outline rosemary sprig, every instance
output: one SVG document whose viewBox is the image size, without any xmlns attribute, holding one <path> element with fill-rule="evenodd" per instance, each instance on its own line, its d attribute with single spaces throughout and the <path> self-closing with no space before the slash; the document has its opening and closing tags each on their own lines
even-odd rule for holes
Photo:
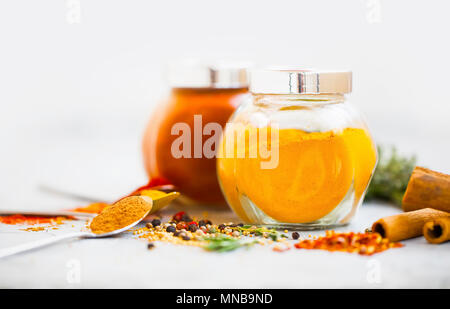
<svg viewBox="0 0 450 309">
<path fill-rule="evenodd" d="M 400 205 L 410 177 L 416 163 L 416 156 L 409 157 L 405 157 L 398 155 L 396 148 L 392 146 L 387 152 L 385 147 L 378 147 L 379 161 L 370 185 L 367 192 L 366 197 L 367 200 L 374 199 L 386 200 L 394 203 Z"/>
<path fill-rule="evenodd" d="M 220 234 L 215 237 L 206 237 L 202 239 L 208 242 L 203 248 L 209 251 L 222 252 L 226 252 L 235 250 L 242 247 L 249 247 L 258 242 L 256 241 L 251 241 L 239 239 Z"/>
</svg>

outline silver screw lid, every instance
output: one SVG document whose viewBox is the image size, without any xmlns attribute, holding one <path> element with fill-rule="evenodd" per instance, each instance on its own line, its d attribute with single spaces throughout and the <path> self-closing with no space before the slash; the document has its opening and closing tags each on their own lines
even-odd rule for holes
<svg viewBox="0 0 450 309">
<path fill-rule="evenodd" d="M 176 88 L 248 88 L 248 70 L 249 64 L 241 62 L 227 62 L 223 61 L 211 62 L 205 62 L 194 60 L 184 60 L 170 63 L 168 67 L 167 78 L 170 86 Z"/>
<path fill-rule="evenodd" d="M 250 77 L 249 88 L 251 93 L 270 94 L 308 94 L 331 93 L 342 93 L 340 94 L 350 93 L 352 89 L 352 71 L 331 71 L 308 69 L 272 69 L 255 69 L 250 72 Z"/>
</svg>

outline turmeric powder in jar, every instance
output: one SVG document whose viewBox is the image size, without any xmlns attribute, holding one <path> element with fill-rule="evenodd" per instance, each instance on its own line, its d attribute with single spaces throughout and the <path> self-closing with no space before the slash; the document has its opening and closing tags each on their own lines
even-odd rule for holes
<svg viewBox="0 0 450 309">
<path fill-rule="evenodd" d="M 351 90 L 351 72 L 337 72 L 286 70 L 259 70 L 252 72 L 250 80 L 250 91 L 252 95 L 234 114 L 223 135 L 217 161 L 217 167 L 220 184 L 228 203 L 237 214 L 248 223 L 304 229 L 324 228 L 346 224 L 351 220 L 362 201 L 377 161 L 376 147 L 362 118 L 345 98 Z"/>
<path fill-rule="evenodd" d="M 248 92 L 247 70 L 244 64 L 205 64 L 194 62 L 177 64 L 169 70 L 169 82 L 172 88 L 167 99 L 155 112 L 151 118 L 146 130 L 143 141 L 143 154 L 145 166 L 149 177 L 161 177 L 169 181 L 182 193 L 183 201 L 189 203 L 193 202 L 208 205 L 226 205 L 217 180 L 215 151 L 226 122 Z"/>
</svg>

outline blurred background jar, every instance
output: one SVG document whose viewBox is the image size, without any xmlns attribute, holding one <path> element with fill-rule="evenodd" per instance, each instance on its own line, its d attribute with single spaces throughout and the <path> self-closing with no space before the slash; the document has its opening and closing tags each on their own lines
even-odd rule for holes
<svg viewBox="0 0 450 309">
<path fill-rule="evenodd" d="M 209 153 L 204 153 L 203 146 L 208 139 L 212 137 L 217 140 L 214 145 L 218 144 L 221 132 L 204 132 L 205 126 L 209 123 L 217 123 L 222 128 L 248 92 L 247 65 L 240 63 L 204 63 L 197 61 L 186 61 L 171 64 L 168 69 L 168 81 L 171 88 L 168 96 L 154 112 L 148 124 L 143 141 L 143 152 L 145 167 L 150 178 L 163 178 L 175 186 L 182 194 L 186 203 L 192 202 L 211 205 L 225 205 L 225 201 L 220 190 L 216 174 L 216 158 Z M 184 144 L 180 146 L 179 139 L 182 134 L 189 139 L 190 145 Z M 182 156 L 172 153 L 176 151 L 182 150 Z"/>
<path fill-rule="evenodd" d="M 246 222 L 256 224 L 264 224 L 282 228 L 317 229 L 349 223 L 363 199 L 377 161 L 376 148 L 363 118 L 349 102 L 348 97 L 352 87 L 352 72 L 279 69 L 251 71 L 249 87 L 251 94 L 235 113 L 227 124 L 218 153 L 217 166 L 220 183 L 229 205 Z"/>
</svg>

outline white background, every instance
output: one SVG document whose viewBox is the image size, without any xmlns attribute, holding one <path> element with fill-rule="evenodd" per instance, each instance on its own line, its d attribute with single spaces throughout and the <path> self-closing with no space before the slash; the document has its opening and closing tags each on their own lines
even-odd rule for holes
<svg viewBox="0 0 450 309">
<path fill-rule="evenodd" d="M 448 33 L 450 22 L 448 15 L 450 7 L 447 1 L 368 0 L 268 1 L 157 1 L 61 0 L 23 1 L 2 1 L 0 5 L 0 136 L 1 140 L 0 167 L 0 202 L 21 206 L 30 203 L 29 195 L 39 183 L 64 186 L 71 185 L 72 190 L 86 192 L 95 187 L 98 194 L 108 197 L 119 194 L 111 189 L 126 191 L 146 181 L 140 154 L 140 139 L 149 114 L 165 90 L 163 72 L 167 61 L 187 57 L 214 59 L 250 60 L 260 63 L 309 65 L 322 68 L 348 68 L 354 70 L 354 91 L 352 99 L 364 113 L 378 142 L 395 145 L 404 153 L 417 153 L 421 164 L 450 173 L 450 161 L 444 149 L 449 141 L 449 118 L 448 75 L 450 71 Z"/>
<path fill-rule="evenodd" d="M 450 103 L 449 96 L 450 49 L 448 36 L 450 5 L 448 1 L 367 0 L 265 1 L 232 0 L 220 1 L 68 0 L 3 0 L 0 7 L 0 208 L 57 208 L 74 207 L 78 202 L 42 194 L 36 187 L 42 184 L 112 200 L 146 182 L 140 151 L 141 138 L 148 116 L 166 90 L 163 74 L 166 61 L 183 58 L 249 60 L 264 64 L 292 64 L 336 69 L 351 69 L 354 73 L 354 92 L 351 99 L 363 110 L 377 142 L 394 145 L 404 154 L 417 153 L 420 164 L 444 172 L 450 172 L 449 147 L 450 126 L 449 119 Z M 64 271 L 67 260 L 74 257 L 81 260 L 89 277 L 82 282 L 87 287 L 103 287 L 108 285 L 143 286 L 149 284 L 146 265 L 153 260 L 154 266 L 169 257 L 168 262 L 188 254 L 207 268 L 186 268 L 187 272 L 195 271 L 198 276 L 195 286 L 208 287 L 258 287 L 365 286 L 365 271 L 348 273 L 355 265 L 366 270 L 366 260 L 338 254 L 329 259 L 328 253 L 310 252 L 301 256 L 292 250 L 288 255 L 261 255 L 262 248 L 248 255 L 242 251 L 228 261 L 230 268 L 215 267 L 226 257 L 199 255 L 188 248 L 162 249 L 155 255 L 148 255 L 142 243 L 124 241 L 119 256 L 108 264 L 102 263 L 118 253 L 118 239 L 86 241 L 63 244 L 0 264 L 5 280 L 0 285 L 25 286 L 65 286 Z M 427 245 L 422 237 L 408 243 L 406 248 L 379 256 L 385 270 L 384 287 L 448 287 L 448 247 Z M 379 217 L 397 212 L 393 207 L 364 205 L 362 215 L 352 228 L 362 229 Z M 2 246 L 11 245 L 19 239 L 38 237 L 40 235 L 21 232 L 14 240 L 9 233 L 2 233 Z M 173 283 L 165 268 L 161 266 L 161 287 L 188 287 Z M 269 271 L 267 277 L 261 271 L 258 279 L 249 264 Z M 98 269 L 99 264 L 104 265 L 103 278 L 88 269 Z M 272 263 L 284 265 L 281 271 L 267 268 Z M 133 269 L 128 264 L 139 257 L 140 267 Z M 245 271 L 245 281 L 235 282 L 241 271 Z M 119 265 L 123 274 L 109 270 Z M 119 277 L 126 274 L 128 279 L 120 282 Z M 224 279 L 212 283 L 211 277 Z M 132 274 L 144 274 L 138 278 Z"/>
</svg>

